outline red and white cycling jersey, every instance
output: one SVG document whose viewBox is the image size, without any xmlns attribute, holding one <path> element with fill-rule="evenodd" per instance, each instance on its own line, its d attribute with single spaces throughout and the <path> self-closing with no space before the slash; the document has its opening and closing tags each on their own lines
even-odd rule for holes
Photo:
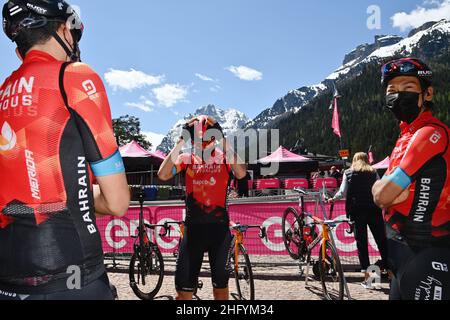
<svg viewBox="0 0 450 320">
<path fill-rule="evenodd" d="M 229 218 L 227 204 L 228 188 L 231 181 L 231 166 L 225 163 L 225 158 L 223 154 L 220 150 L 216 149 L 212 154 L 210 158 L 206 160 L 198 156 L 189 154 L 184 154 L 180 155 L 176 162 L 176 173 L 185 172 L 186 194 L 186 224 L 200 224 L 217 223 L 229 225 Z"/>
<path fill-rule="evenodd" d="M 110 109 L 105 88 L 99 76 L 84 63 L 64 63 L 43 52 L 31 51 L 26 57 L 21 67 L 4 82 L 0 90 L 0 176 L 2 180 L 0 187 L 0 289 L 16 292 L 41 294 L 60 289 L 68 275 L 66 266 L 75 265 L 81 267 L 84 284 L 104 273 L 101 239 L 96 225 L 92 189 L 93 175 L 102 176 L 124 172 L 123 164 L 113 132 Z"/>
<path fill-rule="evenodd" d="M 404 236 L 409 244 L 415 246 L 426 246 L 433 245 L 450 247 L 450 171 L 449 128 L 444 124 L 432 116 L 431 112 L 425 112 L 409 126 L 405 123 L 401 123 L 401 135 L 391 156 L 391 162 L 387 175 L 391 174 L 398 168 L 404 171 L 413 183 L 407 188 L 410 192 L 408 199 L 404 202 L 389 208 L 386 218 L 387 222 Z"/>
</svg>

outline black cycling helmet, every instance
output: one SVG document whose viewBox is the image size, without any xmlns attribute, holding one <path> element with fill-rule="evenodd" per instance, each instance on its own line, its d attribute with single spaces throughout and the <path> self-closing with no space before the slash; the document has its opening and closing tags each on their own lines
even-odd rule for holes
<svg viewBox="0 0 450 320">
<path fill-rule="evenodd" d="M 382 68 L 382 85 L 386 88 L 391 80 L 397 77 L 402 76 L 412 76 L 418 78 L 421 83 L 422 90 L 428 89 L 427 88 L 432 85 L 433 73 L 431 69 L 422 61 L 418 59 L 412 58 L 403 58 L 396 60 L 392 61 L 386 64 Z"/>
<path fill-rule="evenodd" d="M 14 41 L 20 33 L 30 29 L 34 29 L 44 27 L 48 22 L 57 21 L 68 24 L 75 42 L 75 48 L 68 48 L 66 44 L 56 33 L 52 34 L 64 49 L 72 60 L 79 60 L 79 54 L 78 43 L 82 37 L 84 26 L 75 10 L 64 0 L 10 0 L 3 6 L 3 29 L 8 38 Z"/>
</svg>

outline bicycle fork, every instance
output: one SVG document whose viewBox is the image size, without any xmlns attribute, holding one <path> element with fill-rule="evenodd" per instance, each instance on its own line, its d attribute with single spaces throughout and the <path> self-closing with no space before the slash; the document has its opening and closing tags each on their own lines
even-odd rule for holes
<svg viewBox="0 0 450 320">
<path fill-rule="evenodd" d="M 239 269 L 239 246 L 242 242 L 243 240 L 243 236 L 242 234 L 238 232 L 236 235 L 234 250 L 235 258 L 235 262 L 234 260 L 235 265 L 234 266 L 236 274 L 238 275 Z"/>
</svg>

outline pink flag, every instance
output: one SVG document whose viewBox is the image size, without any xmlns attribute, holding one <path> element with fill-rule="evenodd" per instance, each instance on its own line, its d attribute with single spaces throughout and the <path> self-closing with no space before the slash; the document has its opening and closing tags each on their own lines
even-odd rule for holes
<svg viewBox="0 0 450 320">
<path fill-rule="evenodd" d="M 338 105 L 338 99 L 336 96 L 334 99 L 334 110 L 332 123 L 332 127 L 335 133 L 340 139 L 342 136 L 340 128 L 339 116 Z"/>
</svg>

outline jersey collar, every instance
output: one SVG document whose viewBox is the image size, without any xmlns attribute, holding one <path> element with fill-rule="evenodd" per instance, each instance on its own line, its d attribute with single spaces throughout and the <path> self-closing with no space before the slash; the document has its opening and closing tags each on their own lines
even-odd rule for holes
<svg viewBox="0 0 450 320">
<path fill-rule="evenodd" d="M 50 62 L 59 61 L 51 55 L 45 52 L 37 50 L 33 50 L 29 52 L 28 53 L 23 62 L 25 64 L 33 62 Z"/>
<path fill-rule="evenodd" d="M 407 133 L 409 133 L 413 134 L 423 127 L 427 124 L 434 122 L 435 118 L 433 116 L 431 111 L 426 111 L 421 114 L 415 121 L 408 125 L 407 123 L 403 122 L 400 124 L 401 134 L 403 135 Z"/>
</svg>

